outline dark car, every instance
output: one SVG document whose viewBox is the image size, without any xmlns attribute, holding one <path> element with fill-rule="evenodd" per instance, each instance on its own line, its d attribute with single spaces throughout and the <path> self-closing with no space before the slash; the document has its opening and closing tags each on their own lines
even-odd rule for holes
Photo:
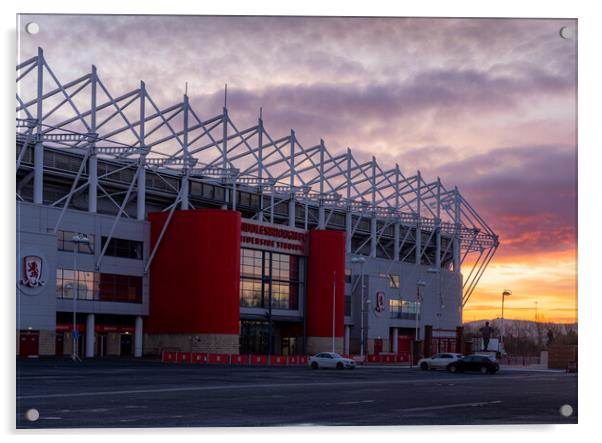
<svg viewBox="0 0 602 443">
<path fill-rule="evenodd" d="M 499 370 L 499 364 L 488 356 L 478 355 L 470 355 L 449 364 L 446 368 L 449 372 L 455 373 L 456 372 L 464 372 L 473 371 L 480 372 L 484 374 L 488 373 L 493 374 Z"/>
</svg>

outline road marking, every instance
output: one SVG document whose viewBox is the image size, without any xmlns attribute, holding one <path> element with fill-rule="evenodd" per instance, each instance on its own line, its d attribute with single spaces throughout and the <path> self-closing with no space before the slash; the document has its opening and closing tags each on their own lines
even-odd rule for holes
<svg viewBox="0 0 602 443">
<path fill-rule="evenodd" d="M 432 378 L 424 379 L 416 379 L 400 380 L 396 379 L 390 380 L 362 380 L 335 382 L 315 382 L 293 383 L 251 384 L 236 384 L 208 386 L 175 387 L 169 388 L 141 389 L 135 389 L 112 391 L 101 391 L 79 392 L 73 393 L 67 392 L 52 394 L 43 394 L 21 395 L 16 397 L 17 400 L 35 399 L 80 397 L 155 393 L 183 392 L 249 389 L 299 387 L 307 388 L 318 387 L 377 385 L 431 384 L 435 384 Z M 530 377 L 515 376 L 495 377 L 485 377 L 481 375 L 470 377 L 458 377 L 453 379 L 458 383 L 471 383 L 475 381 L 495 381 L 500 379 L 507 380 L 516 379 L 531 380 Z M 450 376 L 447 380 L 451 380 Z"/>
<path fill-rule="evenodd" d="M 434 406 L 424 407 L 411 408 L 401 409 L 397 409 L 394 411 L 401 412 L 414 412 L 421 411 L 436 410 L 452 408 L 461 407 L 466 407 L 470 406 L 472 407 L 483 406 L 493 404 L 499 404 L 503 402 L 498 400 L 499 401 L 479 402 L 461 403 L 455 404 Z"/>
<path fill-rule="evenodd" d="M 375 401 L 373 400 L 363 400 L 359 401 L 356 401 L 340 402 L 334 404 L 341 405 L 346 405 L 359 404 L 368 403 L 372 403 Z"/>
</svg>

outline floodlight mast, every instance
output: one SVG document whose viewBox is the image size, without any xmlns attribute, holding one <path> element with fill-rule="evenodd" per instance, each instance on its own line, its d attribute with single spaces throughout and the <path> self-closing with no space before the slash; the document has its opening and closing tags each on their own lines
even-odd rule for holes
<svg viewBox="0 0 602 443">
<path fill-rule="evenodd" d="M 382 256 L 396 262 L 409 261 L 451 270 L 460 275 L 462 263 L 471 263 L 472 267 L 463 280 L 462 305 L 466 304 L 499 246 L 499 238 L 456 187 L 448 188 L 440 181 L 426 182 L 421 171 L 410 177 L 404 176 L 398 165 L 391 169 L 382 168 L 375 157 L 361 163 L 349 147 L 344 154 L 332 156 L 323 140 L 314 146 L 304 147 L 293 129 L 286 137 L 274 138 L 266 129 L 261 108 L 257 125 L 239 130 L 230 116 L 227 105 L 227 88 L 224 89 L 224 106 L 220 115 L 201 119 L 190 103 L 187 90 L 179 103 L 163 107 L 157 105 L 144 82 L 137 88 L 119 96 L 113 96 L 103 81 L 100 70 L 93 66 L 90 73 L 65 83 L 61 82 L 45 58 L 41 47 L 37 54 L 17 66 L 17 174 L 21 181 L 17 186 L 17 199 L 24 200 L 19 190 L 33 177 L 33 203 L 43 204 L 44 173 L 44 154 L 45 149 L 62 150 L 81 155 L 82 164 L 78 171 L 66 170 L 61 173 L 73 183 L 68 193 L 49 205 L 62 208 L 54 230 L 60 229 L 64 214 L 74 197 L 87 190 L 90 199 L 88 210 L 96 213 L 101 198 L 115 207 L 114 229 L 121 217 L 145 219 L 149 175 L 165 182 L 172 200 L 163 210 L 171 214 L 179 207 L 183 210 L 195 208 L 190 189 L 191 181 L 219 183 L 224 189 L 223 204 L 232 209 L 240 209 L 235 196 L 242 187 L 260 196 L 257 208 L 245 208 L 246 216 L 257 219 L 307 228 L 342 229 L 333 221 L 339 216 L 344 219 L 344 229 L 347 235 L 346 252 L 353 255 Z M 117 173 L 135 170 L 120 192 L 110 193 L 104 188 L 113 185 Z M 99 174 L 98 163 L 101 159 L 114 162 L 120 167 Z M 199 176 L 194 170 L 220 166 L 222 174 Z M 147 272 L 157 249 L 150 253 L 145 265 Z M 136 104 L 140 107 L 135 118 L 127 111 Z M 275 211 L 283 205 L 289 209 L 285 216 Z M 302 221 L 296 219 L 299 208 L 303 210 Z M 264 185 L 263 179 L 275 180 L 268 186 Z M 132 196 L 136 197 L 136 205 L 130 205 Z M 104 252 L 95 265 L 100 266 Z M 88 93 L 88 100 L 79 100 Z M 318 220 L 312 220 L 314 210 Z"/>
</svg>

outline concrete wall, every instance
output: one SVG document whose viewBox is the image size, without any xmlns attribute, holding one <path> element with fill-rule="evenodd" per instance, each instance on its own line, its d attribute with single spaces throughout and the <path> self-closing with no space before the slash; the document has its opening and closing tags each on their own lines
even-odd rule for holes
<svg viewBox="0 0 602 443">
<path fill-rule="evenodd" d="M 422 300 L 418 325 L 421 332 L 419 336 L 424 337 L 424 325 L 432 325 L 434 329 L 447 329 L 452 330 L 461 325 L 461 294 L 462 276 L 447 270 L 442 270 L 438 273 L 429 272 L 429 266 L 418 266 L 408 263 L 393 262 L 383 259 L 366 257 L 366 264 L 351 264 L 351 256 L 347 255 L 346 267 L 352 270 L 351 283 L 346 284 L 346 294 L 352 294 L 352 309 L 351 316 L 346 318 L 345 324 L 350 326 L 350 342 L 352 350 L 359 347 L 361 326 L 361 281 L 357 282 L 352 293 L 353 284 L 364 272 L 364 297 L 371 302 L 365 306 L 364 319 L 364 331 L 366 336 L 365 353 L 373 352 L 374 339 L 383 339 L 383 352 L 389 352 L 391 348 L 390 337 L 391 328 L 401 328 L 414 329 L 417 321 L 392 318 L 389 308 L 389 300 L 416 301 L 417 295 L 416 282 L 420 280 L 426 281 L 426 286 L 419 288 Z M 376 292 L 383 292 L 385 296 L 384 312 L 375 312 Z M 388 277 L 382 277 L 378 274 L 392 274 L 400 276 L 400 288 L 390 288 Z M 452 331 L 448 335 L 455 336 Z"/>
<path fill-rule="evenodd" d="M 54 346 L 54 339 L 50 340 L 50 333 L 54 338 L 57 311 L 71 312 L 74 306 L 71 299 L 56 299 L 56 268 L 73 269 L 74 259 L 73 252 L 58 251 L 56 236 L 48 231 L 53 229 L 60 214 L 60 209 L 23 202 L 17 202 L 17 230 L 16 253 L 17 305 L 16 320 L 17 330 L 29 328 L 40 331 L 40 352 L 48 353 Z M 58 229 L 95 235 L 94 254 L 77 253 L 77 270 L 143 276 L 143 295 L 141 304 L 78 300 L 77 311 L 83 313 L 94 313 L 140 315 L 148 315 L 148 279 L 143 272 L 144 260 L 138 260 L 105 256 L 98 271 L 94 268 L 101 251 L 101 236 L 108 236 L 115 218 L 111 216 L 90 213 L 83 211 L 67 210 Z M 147 222 L 121 218 L 117 224 L 113 237 L 144 241 L 144 258 L 150 254 L 149 236 L 149 226 Z M 23 258 L 28 255 L 36 255 L 42 258 L 42 280 L 44 284 L 36 288 L 30 288 L 19 283 L 23 276 Z"/>
</svg>

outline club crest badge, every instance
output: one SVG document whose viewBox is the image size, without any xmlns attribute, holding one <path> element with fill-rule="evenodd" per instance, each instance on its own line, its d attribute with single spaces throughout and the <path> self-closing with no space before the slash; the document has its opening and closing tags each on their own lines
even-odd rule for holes
<svg viewBox="0 0 602 443">
<path fill-rule="evenodd" d="M 380 291 L 376 292 L 376 297 L 374 310 L 376 315 L 380 316 L 383 311 L 384 313 L 385 307 L 385 296 L 384 292 Z"/>
<path fill-rule="evenodd" d="M 28 255 L 23 258 L 23 277 L 20 284 L 33 288 L 39 287 L 44 285 L 45 283 L 42 279 L 42 271 L 43 261 L 41 257 L 33 255 Z"/>
</svg>

